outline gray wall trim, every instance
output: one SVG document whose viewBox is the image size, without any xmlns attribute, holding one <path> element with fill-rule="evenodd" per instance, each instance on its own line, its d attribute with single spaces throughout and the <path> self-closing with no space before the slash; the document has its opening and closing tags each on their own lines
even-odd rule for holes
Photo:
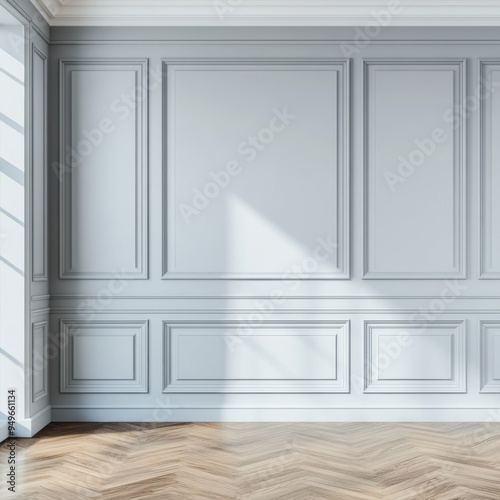
<svg viewBox="0 0 500 500">
<path fill-rule="evenodd" d="M 226 321 L 219 322 L 179 321 L 163 321 L 163 360 L 164 386 L 163 393 L 300 393 L 304 392 L 325 393 L 350 393 L 350 320 L 333 320 L 328 321 L 293 322 L 263 322 L 250 334 L 258 336 L 257 330 L 272 329 L 278 331 L 288 328 L 318 330 L 318 335 L 327 336 L 328 331 L 335 338 L 336 349 L 335 363 L 337 372 L 336 378 L 328 379 L 289 380 L 283 379 L 258 380 L 248 379 L 234 380 L 230 379 L 220 380 L 184 380 L 177 376 L 180 354 L 175 329 L 180 330 L 194 328 L 205 331 L 207 337 L 213 337 L 219 332 L 240 327 L 245 328 L 245 323 Z M 227 339 L 234 339 L 234 336 L 219 334 Z M 334 336 L 332 330 L 337 330 Z"/>
<path fill-rule="evenodd" d="M 494 358 L 494 338 L 500 336 L 499 334 L 496 335 L 491 333 L 491 330 L 498 330 L 500 327 L 500 321 L 484 321 L 480 321 L 480 336 L 481 334 L 480 349 L 481 393 L 500 393 L 500 380 L 495 375 L 495 363 L 500 362 L 500 360 Z"/>
<path fill-rule="evenodd" d="M 150 42 L 155 43 L 189 42 L 194 43 L 202 41 L 221 42 L 247 41 L 300 43 L 309 42 L 318 43 L 352 41 L 358 32 L 356 27 L 171 27 L 167 28 L 163 27 L 50 27 L 50 37 L 53 44 L 110 42 L 115 43 L 133 43 Z M 449 44 L 479 42 L 487 42 L 500 43 L 500 27 L 438 27 L 384 27 L 372 43 L 383 43 L 387 41 L 428 42 L 440 42 Z"/>
<path fill-rule="evenodd" d="M 29 29 L 37 33 L 46 43 L 50 43 L 50 27 L 42 15 L 29 0 L 3 0 L 25 18 L 30 24 Z"/>
<path fill-rule="evenodd" d="M 163 271 L 163 279 L 205 280 L 220 279 L 230 280 L 246 279 L 250 280 L 293 279 L 293 277 L 283 278 L 282 274 L 244 274 L 240 275 L 213 273 L 180 273 L 169 271 L 169 242 L 172 237 L 168 232 L 173 226 L 169 217 L 169 200 L 168 179 L 175 174 L 169 173 L 168 148 L 167 132 L 169 112 L 175 116 L 175 111 L 169 109 L 168 89 L 168 66 L 173 65 L 267 65 L 271 66 L 294 65 L 319 65 L 336 67 L 339 74 L 339 84 L 337 98 L 340 110 L 337 122 L 338 128 L 337 141 L 338 145 L 337 172 L 338 186 L 337 193 L 337 236 L 339 240 L 337 271 L 329 274 L 313 274 L 307 279 L 314 280 L 341 280 L 350 278 L 350 122 L 350 60 L 346 59 L 312 58 L 308 59 L 298 58 L 272 58 L 262 59 L 248 58 L 244 59 L 224 58 L 212 59 L 169 58 L 162 60 L 163 68 L 162 74 L 163 84 L 162 126 L 163 142 L 163 166 L 162 170 L 163 182 L 163 223 L 162 227 L 163 235 L 163 250 L 162 255 Z"/>
<path fill-rule="evenodd" d="M 431 59 L 410 58 L 406 59 L 363 59 L 363 279 L 447 279 L 451 278 L 460 279 L 467 279 L 467 193 L 466 189 L 467 135 L 467 124 L 466 115 L 460 110 L 465 109 L 467 94 L 467 67 L 465 59 Z M 438 67 L 449 66 L 455 69 L 455 80 L 454 84 L 457 90 L 456 105 L 460 107 L 455 113 L 460 113 L 456 120 L 460 124 L 454 132 L 456 157 L 454 159 L 454 221 L 455 233 L 454 238 L 455 266 L 456 270 L 448 272 L 419 272 L 415 273 L 407 272 L 382 272 L 370 269 L 371 253 L 369 228 L 370 198 L 370 164 L 368 139 L 370 134 L 369 127 L 369 89 L 368 78 L 370 66 L 413 65 L 434 66 Z"/>
<path fill-rule="evenodd" d="M 99 58 L 83 59 L 69 60 L 63 59 L 59 60 L 60 76 L 60 131 L 59 144 L 60 188 L 60 279 L 111 279 L 115 278 L 116 273 L 113 269 L 106 272 L 72 272 L 71 267 L 71 173 L 65 164 L 65 146 L 71 146 L 71 109 L 67 109 L 67 101 L 71 99 L 71 85 L 68 79 L 69 67 L 100 66 L 107 68 L 114 66 L 122 67 L 126 65 L 137 72 L 137 80 L 143 88 L 147 88 L 148 74 L 148 59 L 126 58 Z M 137 106 L 137 115 L 140 119 L 141 126 L 136 129 L 137 152 L 136 177 L 136 252 L 137 269 L 124 271 L 121 276 L 128 279 L 148 279 L 148 192 L 148 154 L 149 100 L 147 95 Z"/>
<path fill-rule="evenodd" d="M 430 322 L 409 320 L 399 321 L 383 320 L 377 321 L 370 320 L 364 322 L 365 334 L 365 393 L 379 394 L 398 393 L 467 393 L 467 359 L 466 336 L 466 321 L 434 321 Z M 427 337 L 431 331 L 438 331 L 445 328 L 453 329 L 454 333 L 450 336 L 451 356 L 450 379 L 444 379 L 385 379 L 379 376 L 378 343 L 378 338 L 383 335 L 376 332 L 377 329 L 394 329 L 394 336 L 398 335 L 397 330 L 408 332 L 408 337 L 417 336 L 423 331 Z M 403 345 L 402 349 L 409 349 Z"/>
<path fill-rule="evenodd" d="M 47 320 L 32 323 L 31 342 L 32 347 L 31 358 L 31 376 L 32 398 L 32 404 L 36 403 L 48 396 L 48 331 L 48 320 Z M 36 335 L 42 335 L 42 352 L 36 352 L 34 349 Z M 36 382 L 36 377 L 42 377 L 42 388 L 39 392 L 35 394 L 34 389 Z"/>
<path fill-rule="evenodd" d="M 67 314 L 82 315 L 86 317 L 109 315 L 132 315 L 143 314 L 202 315 L 225 315 L 230 316 L 236 314 L 259 314 L 260 310 L 253 308 L 195 309 L 191 308 L 177 309 L 166 307 L 147 308 L 141 307 L 132 308 L 130 307 L 107 309 L 97 311 L 91 308 L 73 307 L 51 307 L 50 312 L 57 315 Z M 410 315 L 418 317 L 422 317 L 419 310 L 406 308 L 386 308 L 382 309 L 372 308 L 333 308 L 309 309 L 299 308 L 292 310 L 288 310 L 280 311 L 276 316 L 287 315 L 297 316 L 312 315 L 330 315 L 343 316 L 355 314 L 370 314 L 385 315 L 389 314 Z M 440 315 L 442 316 L 459 314 L 480 315 L 498 315 L 498 308 L 482 308 L 478 309 L 470 308 L 463 308 L 456 307 L 448 310 Z M 39 313 L 46 313 L 50 309 L 45 309 Z M 38 311 L 31 314 L 33 315 L 38 314 Z"/>
<path fill-rule="evenodd" d="M 43 105 L 43 121 L 44 125 L 43 136 L 44 153 L 43 164 L 43 192 L 42 196 L 43 214 L 43 239 L 41 247 L 43 254 L 43 271 L 37 274 L 35 268 L 34 251 L 32 257 L 32 280 L 35 282 L 44 282 L 48 281 L 48 184 L 47 182 L 48 172 L 47 168 L 48 164 L 48 121 L 47 117 L 48 107 L 48 93 L 47 89 L 48 79 L 48 55 L 33 43 L 32 45 L 32 52 L 31 69 L 33 78 L 35 74 L 34 69 L 34 63 L 35 57 L 39 57 L 43 63 L 43 82 L 42 80 L 44 98 Z M 34 153 L 34 120 L 32 117 L 31 124 L 31 157 Z M 32 241 L 34 244 L 35 238 L 35 227 L 32 223 Z M 34 212 L 37 208 L 33 202 L 32 211 L 32 220 L 34 221 Z M 31 91 L 32 104 L 34 101 L 34 85 Z M 34 161 L 32 157 L 31 162 L 31 167 L 34 168 Z M 32 193 L 32 200 L 34 203 L 34 193 Z M 34 172 L 32 171 L 32 178 L 34 178 Z M 35 83 L 40 85 L 40 81 Z"/>
<path fill-rule="evenodd" d="M 493 164 L 487 162 L 488 155 L 485 148 L 491 147 L 487 140 L 488 136 L 487 131 L 487 119 L 491 119 L 491 105 L 488 109 L 487 107 L 492 101 L 482 98 L 479 110 L 479 137 L 480 141 L 479 152 L 480 178 L 480 186 L 479 190 L 480 208 L 478 225 L 480 233 L 479 244 L 479 279 L 491 279 L 495 280 L 500 279 L 500 269 L 495 269 L 491 262 L 492 240 L 492 205 L 491 200 L 486 191 L 491 184 Z M 488 73 L 492 71 L 500 69 L 500 59 L 481 59 L 478 63 L 479 67 L 478 72 L 478 88 L 483 93 L 483 85 L 488 79 Z"/>
<path fill-rule="evenodd" d="M 60 327 L 60 393 L 149 393 L 148 385 L 149 363 L 149 321 L 119 320 L 86 321 L 76 320 L 60 320 Z M 75 378 L 74 369 L 74 354 L 73 341 L 76 336 L 81 335 L 85 336 L 84 331 L 88 331 L 90 336 L 99 337 L 99 334 L 91 333 L 93 328 L 98 328 L 102 330 L 108 330 L 111 337 L 115 332 L 122 337 L 127 336 L 133 338 L 133 371 L 134 375 L 132 379 L 102 379 L 98 378 L 86 379 Z M 130 333 L 126 334 L 127 329 Z"/>
</svg>

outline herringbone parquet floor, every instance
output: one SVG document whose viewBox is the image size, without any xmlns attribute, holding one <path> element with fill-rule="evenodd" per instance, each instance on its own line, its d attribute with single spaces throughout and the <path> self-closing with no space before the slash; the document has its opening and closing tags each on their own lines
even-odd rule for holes
<svg viewBox="0 0 500 500">
<path fill-rule="evenodd" d="M 500 425 L 496 424 L 166 424 L 145 426 L 141 424 L 52 424 L 32 440 L 18 440 L 18 493 L 8 493 L 4 479 L 0 483 L 0 498 L 15 498 L 48 500 L 109 499 L 160 499 L 164 500 L 217 499 L 265 500 L 326 499 L 462 500 L 500 499 Z M 6 469 L 7 450 L 4 442 L 0 451 L 2 478 Z"/>
</svg>

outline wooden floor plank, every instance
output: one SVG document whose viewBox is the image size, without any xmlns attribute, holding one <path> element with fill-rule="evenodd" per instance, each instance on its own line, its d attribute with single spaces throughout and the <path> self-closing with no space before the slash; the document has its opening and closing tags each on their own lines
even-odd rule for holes
<svg viewBox="0 0 500 500">
<path fill-rule="evenodd" d="M 52 424 L 31 440 L 18 440 L 18 494 L 8 494 L 5 484 L 0 485 L 0 498 L 17 498 L 39 500 L 119 499 L 218 500 L 230 499 L 251 500 L 331 499 L 336 500 L 461 500 L 500 499 L 500 424 L 329 424 L 325 423 L 247 424 L 111 424 Z M 4 443 L 0 449 L 0 470 L 3 478 L 7 468 L 7 448 Z"/>
</svg>

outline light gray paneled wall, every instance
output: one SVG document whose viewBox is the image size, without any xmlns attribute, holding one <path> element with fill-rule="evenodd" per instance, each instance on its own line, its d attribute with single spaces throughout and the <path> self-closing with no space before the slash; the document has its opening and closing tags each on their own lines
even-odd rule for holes
<svg viewBox="0 0 500 500">
<path fill-rule="evenodd" d="M 312 279 L 344 279 L 349 277 L 349 212 L 348 208 L 349 68 L 348 61 L 299 60 L 289 63 L 279 60 L 231 62 L 221 59 L 183 64 L 164 62 L 164 85 L 165 165 L 164 188 L 165 197 L 163 262 L 165 279 L 240 279 L 257 280 L 282 279 L 288 269 L 310 257 L 306 274 Z M 255 236 L 266 242 L 265 251 L 257 251 Z M 205 242 L 202 256 L 200 250 L 200 242 Z M 250 131 L 256 135 L 246 140 Z"/>
<path fill-rule="evenodd" d="M 49 77 L 49 48 L 42 31 L 33 29 L 35 22 L 31 21 L 29 70 L 30 80 L 29 111 L 30 115 L 29 148 L 29 163 L 30 167 L 29 186 L 29 240 L 28 253 L 29 259 L 28 274 L 31 278 L 30 291 L 30 323 L 27 354 L 29 360 L 28 381 L 30 417 L 32 422 L 31 433 L 34 433 L 50 422 L 49 369 L 49 359 L 55 355 L 50 347 L 49 308 L 49 236 L 48 231 L 49 223 L 48 200 L 49 162 L 48 142 L 49 134 L 49 108 L 48 99 Z"/>
<path fill-rule="evenodd" d="M 50 39 L 50 28 L 44 17 L 32 3 L 33 2 L 22 0 L 4 0 L 4 2 L 10 4 L 20 15 L 24 17 L 29 24 L 26 29 L 31 37 L 37 34 L 42 37 L 44 41 L 48 43 Z"/>
<path fill-rule="evenodd" d="M 50 52 L 50 111 L 49 226 L 50 332 L 58 337 L 60 353 L 50 364 L 50 388 L 55 420 L 222 420 L 295 419 L 326 420 L 487 420 L 498 405 L 500 299 L 495 190 L 496 120 L 500 107 L 496 94 L 500 72 L 496 56 L 500 43 L 500 30 L 445 31 L 425 30 L 388 30 L 364 45 L 348 42 L 354 30 L 192 30 L 187 32 L 148 30 L 55 29 Z"/>
<path fill-rule="evenodd" d="M 466 117 L 459 111 L 465 102 L 465 61 L 451 61 L 434 59 L 427 61 L 395 60 L 365 61 L 364 140 L 365 167 L 364 236 L 365 278 L 380 279 L 402 279 L 465 278 L 465 145 Z"/>
<path fill-rule="evenodd" d="M 49 27 L 30 2 L 0 0 L 0 6 L 10 12 L 19 23 L 14 26 L 3 26 L 0 47 L 2 62 L 2 110 L 0 119 L 2 131 L 0 198 L 1 210 L 2 256 L 1 337 L 1 390 L 4 395 L 9 387 L 16 389 L 17 419 L 16 435 L 23 437 L 31 436 L 50 422 L 49 377 L 49 279 L 48 204 L 48 89 Z M 4 413 L 6 398 L 2 402 L 1 412 Z"/>
<path fill-rule="evenodd" d="M 481 234 L 480 246 L 481 272 L 481 278 L 486 279 L 490 278 L 495 279 L 500 279 L 500 232 L 498 228 L 500 220 L 500 206 L 497 194 L 500 187 L 499 170 L 495 167 L 500 159 L 499 143 L 495 140 L 500 130 L 500 101 L 497 93 L 493 93 L 490 100 L 484 103 L 481 109 L 481 120 L 480 124 L 481 136 Z M 490 60 L 492 61 L 483 60 L 480 66 L 481 77 L 487 88 L 497 88 L 500 83 L 500 61 Z"/>
<path fill-rule="evenodd" d="M 147 60 L 102 59 L 97 61 L 60 60 L 61 125 L 60 152 L 60 279 L 112 279 L 117 272 L 125 279 L 147 279 L 147 94 L 131 107 L 116 100 L 116 96 L 128 96 L 133 89 L 147 89 Z M 110 110 L 110 102 L 114 113 L 120 115 L 117 123 L 101 115 Z M 110 194 L 113 190 L 118 194 L 110 205 Z"/>
</svg>

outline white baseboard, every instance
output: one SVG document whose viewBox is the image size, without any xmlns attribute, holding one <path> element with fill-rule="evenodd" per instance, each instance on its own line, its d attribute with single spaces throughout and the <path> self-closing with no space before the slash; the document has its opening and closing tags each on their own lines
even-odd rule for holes
<svg viewBox="0 0 500 500">
<path fill-rule="evenodd" d="M 36 434 L 46 426 L 51 423 L 52 419 L 52 413 L 51 408 L 52 407 L 48 406 L 36 414 L 29 418 L 20 420 L 16 422 L 16 437 L 23 438 L 28 438 L 32 437 Z"/>
<path fill-rule="evenodd" d="M 83 408 L 57 407 L 52 409 L 52 421 L 57 422 L 500 422 L 500 408 L 489 409 L 485 408 L 466 409 L 462 408 L 402 409 L 365 408 L 347 409 L 250 409 L 222 408 L 218 409 L 210 408 L 174 408 L 170 409 L 146 408 Z"/>
</svg>

